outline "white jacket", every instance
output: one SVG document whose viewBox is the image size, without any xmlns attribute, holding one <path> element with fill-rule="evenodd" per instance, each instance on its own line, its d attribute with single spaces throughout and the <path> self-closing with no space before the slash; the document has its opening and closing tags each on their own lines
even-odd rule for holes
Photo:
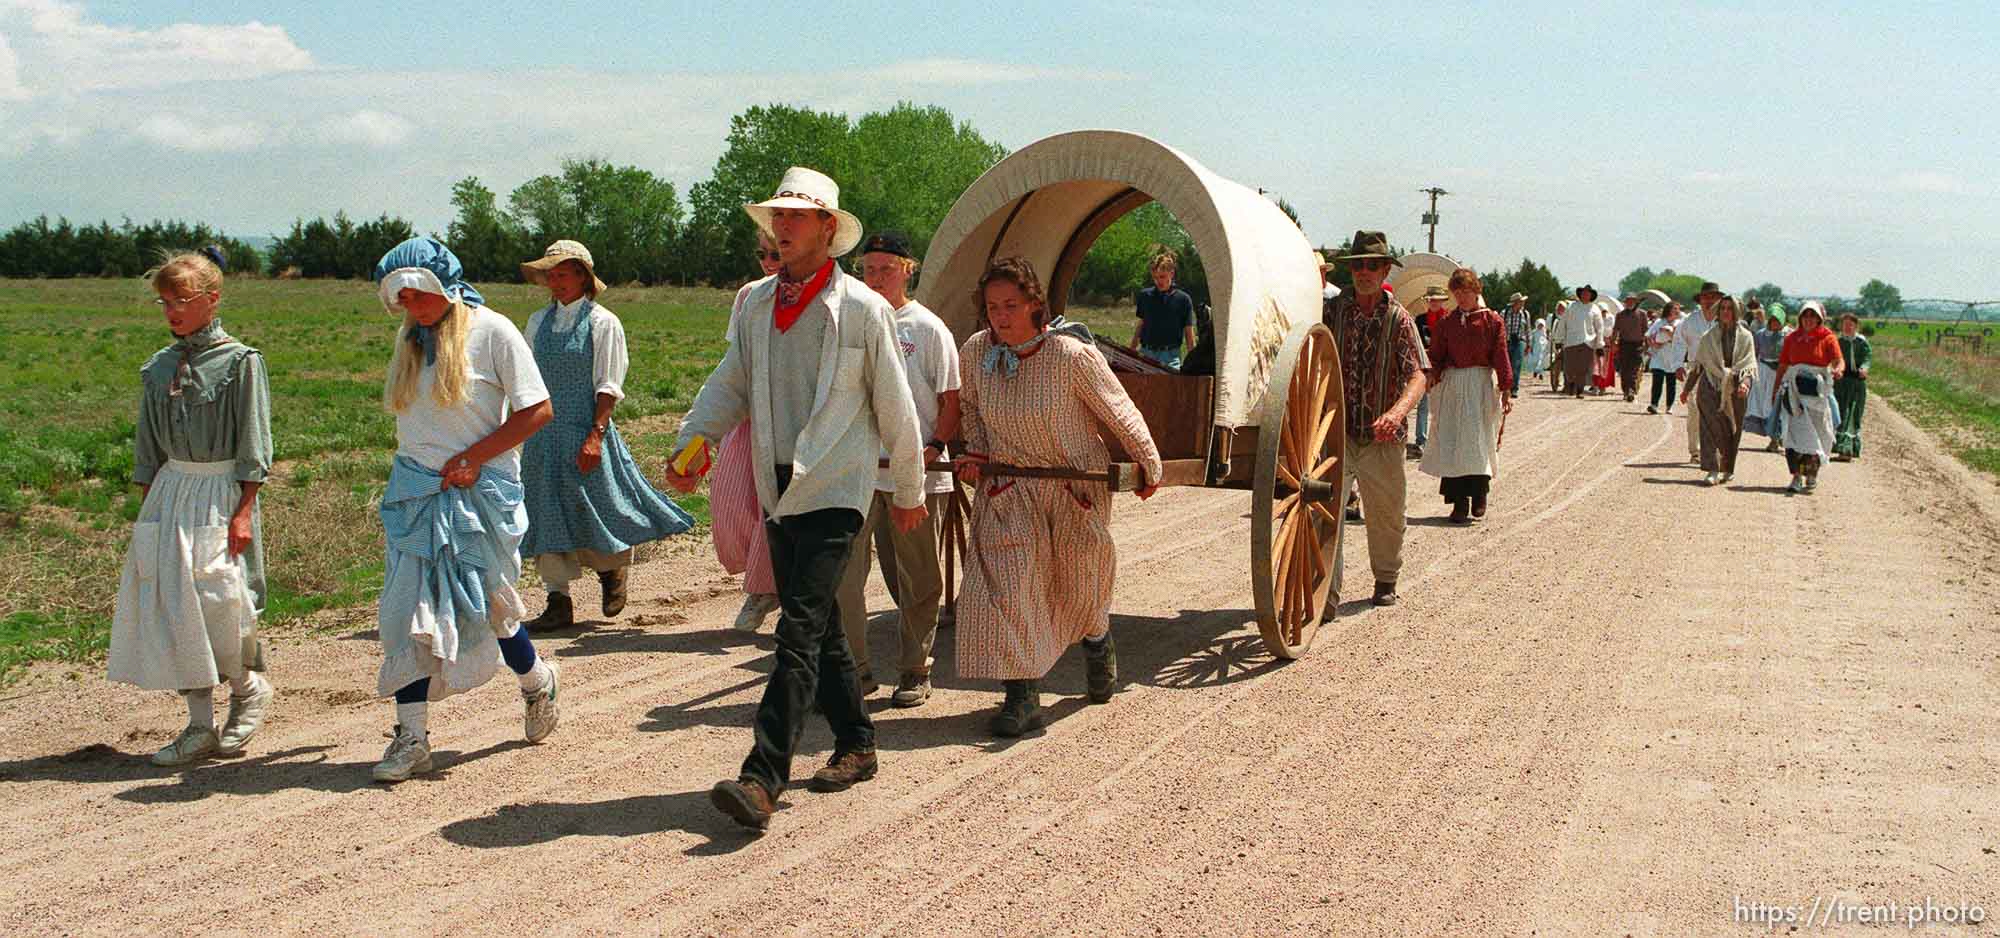
<svg viewBox="0 0 2000 938">
<path fill-rule="evenodd" d="M 774 519 L 829 508 L 847 508 L 866 514 L 876 486 L 879 454 L 888 451 L 895 485 L 894 504 L 905 509 L 924 503 L 923 453 L 918 419 L 904 372 L 891 309 L 886 300 L 837 265 L 831 279 L 812 303 L 829 315 L 811 415 L 795 442 L 792 479 L 781 499 L 777 491 L 770 391 L 773 381 L 788 379 L 771 373 L 770 340 L 778 277 L 753 283 L 729 329 L 729 345 L 722 360 L 700 390 L 679 431 L 676 453 L 697 433 L 714 445 L 745 418 L 751 420 L 756 485 L 761 505 Z"/>
<path fill-rule="evenodd" d="M 1599 312 L 1594 304 L 1577 300 L 1568 304 L 1562 315 L 1563 332 L 1562 339 L 1565 347 L 1571 346 L 1586 345 L 1594 349 L 1603 347 L 1603 330 Z"/>
</svg>

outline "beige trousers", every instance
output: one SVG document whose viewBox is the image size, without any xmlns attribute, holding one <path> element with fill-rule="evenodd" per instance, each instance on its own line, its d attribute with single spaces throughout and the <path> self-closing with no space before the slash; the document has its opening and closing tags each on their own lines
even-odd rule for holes
<svg viewBox="0 0 2000 938">
<path fill-rule="evenodd" d="M 1695 389 L 1695 393 L 1690 394 L 1686 406 L 1685 415 L 1688 450 L 1691 460 L 1700 460 L 1701 452 L 1702 399 L 1699 389 L 1702 383 L 1697 369 L 1689 368 L 1685 386 Z"/>
<path fill-rule="evenodd" d="M 1358 484 L 1365 522 L 1371 567 L 1377 582 L 1396 583 L 1402 562 L 1401 554 L 1406 528 L 1406 450 L 1402 443 L 1358 442 L 1350 437 L 1347 442 L 1344 476 L 1346 481 Z"/>
<path fill-rule="evenodd" d="M 570 582 L 580 577 L 585 566 L 596 572 L 608 572 L 630 566 L 634 552 L 630 549 L 613 554 L 605 554 L 586 548 L 565 552 L 554 552 L 537 555 L 534 559 L 537 571 L 549 592 L 567 594 Z"/>
<path fill-rule="evenodd" d="M 925 520 L 910 532 L 898 531 L 892 521 L 893 493 L 875 492 L 860 531 L 856 534 L 836 595 L 842 628 L 854 655 L 857 673 L 871 672 L 866 640 L 867 613 L 865 591 L 871 554 L 881 553 L 885 572 L 892 566 L 900 621 L 901 646 L 899 664 L 901 674 L 929 674 L 944 584 L 938 556 L 939 533 L 949 494 L 927 495 Z"/>
</svg>

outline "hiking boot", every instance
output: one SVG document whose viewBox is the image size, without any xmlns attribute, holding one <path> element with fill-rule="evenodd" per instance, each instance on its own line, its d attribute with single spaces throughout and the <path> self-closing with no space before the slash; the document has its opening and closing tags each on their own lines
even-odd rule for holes
<svg viewBox="0 0 2000 938">
<path fill-rule="evenodd" d="M 771 817 L 775 810 L 775 800 L 759 781 L 747 779 L 719 781 L 711 790 L 711 802 L 718 809 L 745 827 L 761 831 L 767 829 Z"/>
<path fill-rule="evenodd" d="M 990 728 L 993 735 L 1009 738 L 1018 737 L 1042 727 L 1044 722 L 1039 699 L 1039 681 L 1023 680 L 1002 681 L 1006 696 L 998 714 L 991 720 Z"/>
<path fill-rule="evenodd" d="M 1412 460 L 1419 460 L 1423 458 L 1424 452 L 1422 444 L 1414 443 L 1406 445 L 1406 458 Z"/>
<path fill-rule="evenodd" d="M 233 754 L 241 751 L 255 735 L 265 718 L 274 696 L 274 689 L 267 679 L 256 676 L 257 685 L 250 694 L 240 697 L 233 693 L 230 696 L 228 713 L 218 741 L 218 753 Z"/>
<path fill-rule="evenodd" d="M 746 594 L 744 602 L 733 624 L 733 628 L 739 631 L 754 632 L 760 628 L 767 617 L 780 606 L 776 594 L 768 593 Z"/>
<path fill-rule="evenodd" d="M 932 692 L 932 687 L 928 673 L 905 673 L 899 680 L 891 699 L 891 705 L 900 708 L 914 708 L 927 702 Z"/>
<path fill-rule="evenodd" d="M 571 628 L 574 624 L 573 605 L 571 597 L 565 593 L 550 592 L 547 597 L 547 606 L 539 616 L 522 624 L 532 632 Z"/>
<path fill-rule="evenodd" d="M 1720 483 L 1720 472 L 1710 471 L 1704 477 L 1703 484 L 1711 487 Z"/>
<path fill-rule="evenodd" d="M 1117 682 L 1117 665 L 1114 641 L 1108 631 L 1101 641 L 1093 641 L 1086 638 L 1081 643 L 1086 656 L 1087 674 L 1087 699 L 1094 704 L 1109 703 L 1115 691 Z"/>
<path fill-rule="evenodd" d="M 1471 506 L 1471 514 L 1476 519 L 1483 518 L 1487 512 L 1487 496 L 1481 495 L 1472 497 Z"/>
<path fill-rule="evenodd" d="M 429 773 L 434 769 L 427 734 L 421 737 L 398 724 L 394 728 L 392 741 L 385 751 L 383 759 L 372 768 L 371 775 L 375 782 L 392 783 L 407 780 L 415 775 Z"/>
<path fill-rule="evenodd" d="M 628 568 L 622 567 L 611 571 L 602 571 L 598 573 L 601 590 L 600 607 L 603 615 L 608 618 L 616 617 L 623 611 L 627 603 Z"/>
<path fill-rule="evenodd" d="M 1393 606 L 1400 600 L 1396 590 L 1396 584 L 1392 582 L 1376 581 L 1372 601 L 1373 605 L 1380 607 Z"/>
<path fill-rule="evenodd" d="M 219 751 L 217 734 L 213 728 L 190 725 L 171 743 L 157 751 L 150 758 L 153 765 L 165 767 L 177 767 L 192 763 Z"/>
<path fill-rule="evenodd" d="M 556 728 L 559 722 L 559 705 L 557 700 L 559 689 L 559 668 L 555 662 L 543 659 L 548 671 L 548 678 L 542 687 L 536 690 L 522 690 L 525 712 L 524 724 L 526 740 L 531 743 L 538 743 L 550 735 Z"/>
<path fill-rule="evenodd" d="M 858 783 L 875 777 L 878 769 L 877 752 L 870 750 L 835 754 L 826 765 L 814 774 L 809 784 L 810 789 L 817 792 L 833 792 L 844 791 Z"/>
</svg>

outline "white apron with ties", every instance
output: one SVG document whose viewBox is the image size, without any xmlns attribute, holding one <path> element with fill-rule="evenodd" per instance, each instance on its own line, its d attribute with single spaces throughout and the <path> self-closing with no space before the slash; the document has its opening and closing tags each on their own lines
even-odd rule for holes
<svg viewBox="0 0 2000 938">
<path fill-rule="evenodd" d="M 242 497 L 242 488 L 232 474 L 236 463 L 169 460 L 155 476 L 132 532 L 115 607 L 108 661 L 108 678 L 154 690 L 204 689 L 256 667 L 256 602 L 249 588 L 245 560 L 228 552 L 228 523 Z"/>
</svg>

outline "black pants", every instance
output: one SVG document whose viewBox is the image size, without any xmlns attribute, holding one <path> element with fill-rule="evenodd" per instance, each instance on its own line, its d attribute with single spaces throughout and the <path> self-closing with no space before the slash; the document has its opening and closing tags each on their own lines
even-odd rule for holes
<svg viewBox="0 0 2000 938">
<path fill-rule="evenodd" d="M 1628 400 L 1635 398 L 1638 387 L 1638 376 L 1641 365 L 1641 347 L 1635 343 L 1621 341 L 1617 349 L 1615 365 L 1622 392 Z"/>
<path fill-rule="evenodd" d="M 1675 401 L 1676 388 L 1678 377 L 1676 372 L 1657 369 L 1652 369 L 1651 400 L 1651 406 L 1658 408 L 1661 404 L 1663 385 L 1665 396 L 1665 406 L 1670 410 Z"/>
<path fill-rule="evenodd" d="M 764 521 L 781 615 L 776 628 L 775 666 L 755 717 L 755 745 L 741 768 L 741 778 L 758 780 L 775 796 L 787 787 L 793 753 L 804 728 L 810 701 L 816 700 L 833 733 L 837 752 L 869 751 L 875 748 L 875 729 L 861 698 L 854 657 L 842 630 L 835 596 L 850 548 L 864 520 L 860 511 L 831 508 Z M 779 466 L 778 489 L 781 494 L 790 483 L 790 466 Z"/>
</svg>

